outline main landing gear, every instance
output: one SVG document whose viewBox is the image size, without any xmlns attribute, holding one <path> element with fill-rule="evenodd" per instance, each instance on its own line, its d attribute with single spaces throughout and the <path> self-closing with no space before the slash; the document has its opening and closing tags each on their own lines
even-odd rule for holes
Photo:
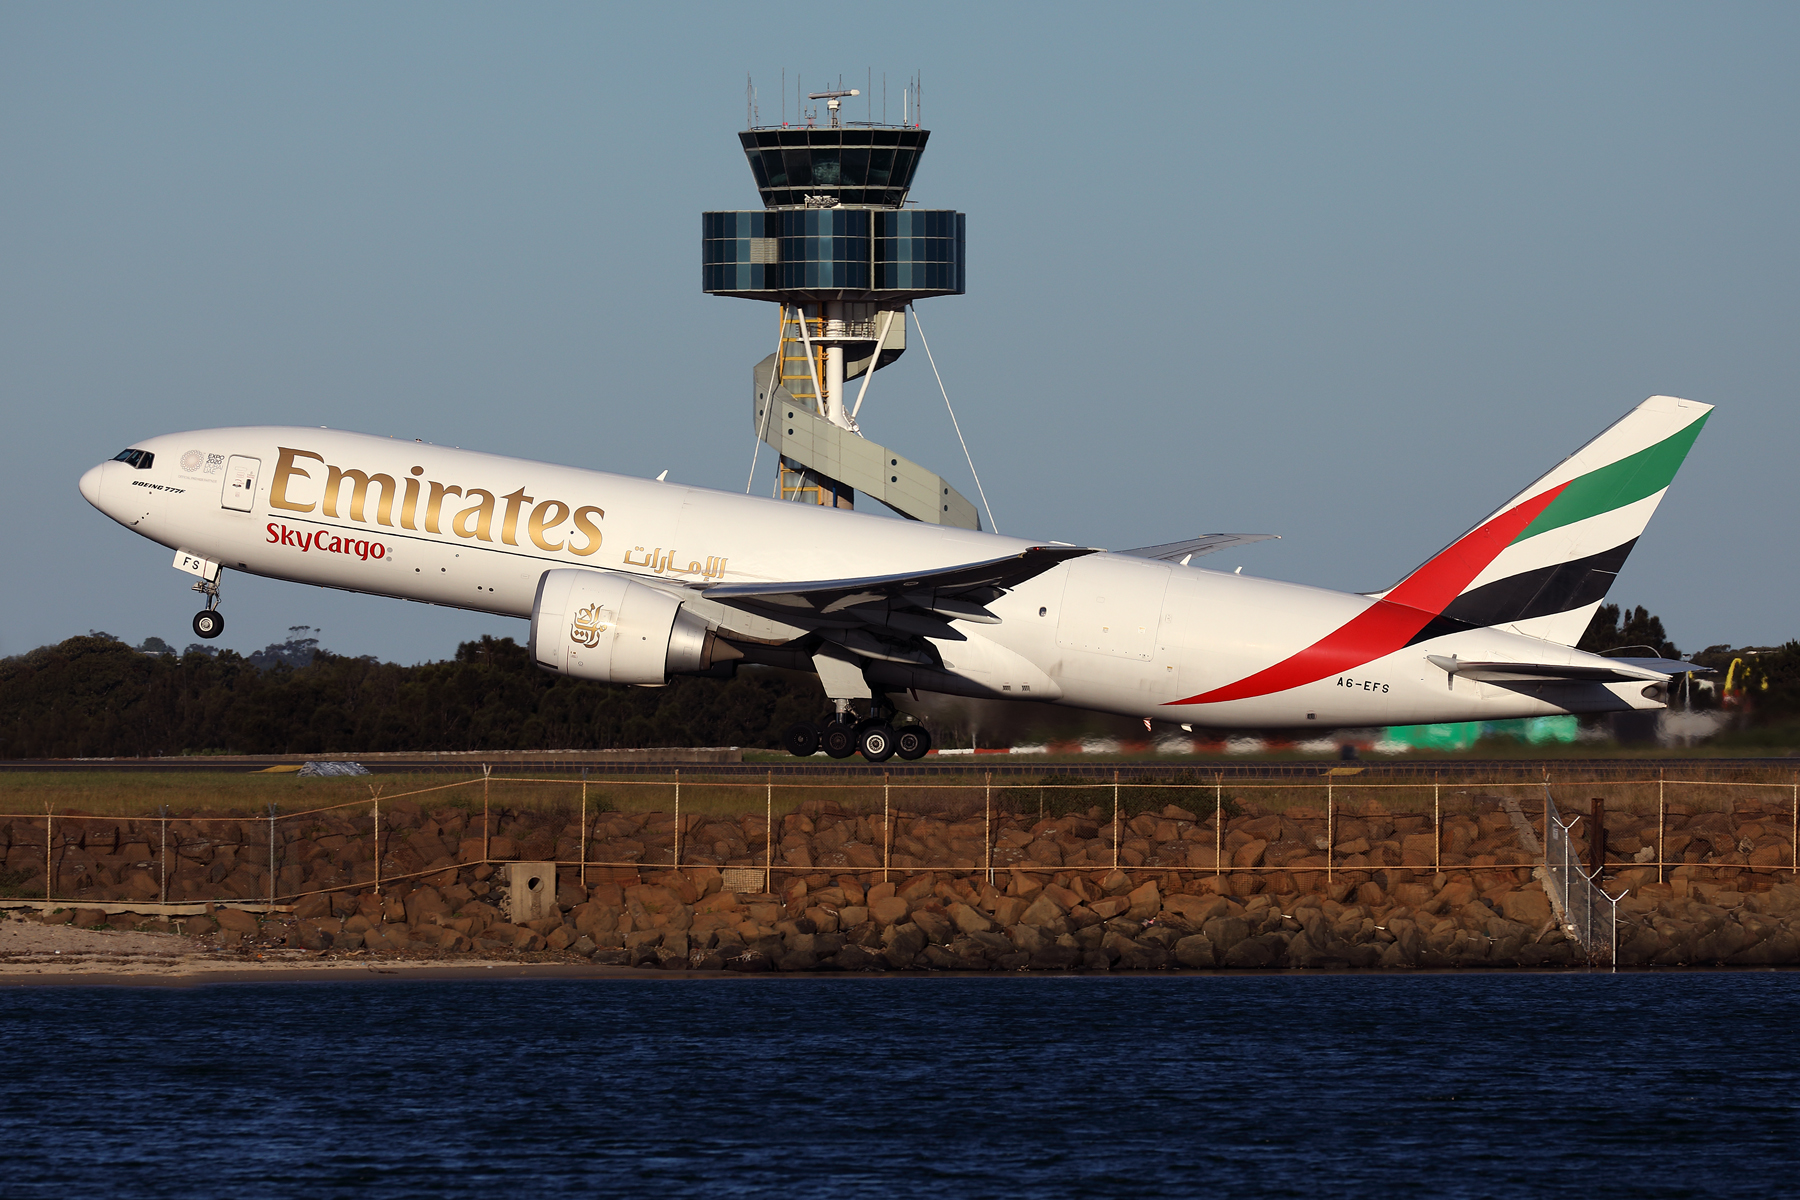
<svg viewBox="0 0 1800 1200">
<path fill-rule="evenodd" d="M 809 757 L 821 749 L 833 759 L 844 759 L 858 753 L 871 763 L 883 762 L 894 756 L 910 762 L 921 758 L 929 751 L 932 741 L 928 729 L 915 722 L 895 724 L 898 714 L 885 706 L 876 709 L 869 718 L 857 722 L 847 707 L 837 718 L 821 727 L 804 722 L 788 728 L 782 739 L 783 748 L 796 757 Z"/>
<path fill-rule="evenodd" d="M 206 608 L 195 615 L 192 622 L 193 631 L 199 638 L 210 640 L 218 637 L 224 630 L 224 617 L 217 610 L 220 589 L 218 580 L 203 580 L 193 585 L 193 590 L 206 596 Z"/>
</svg>

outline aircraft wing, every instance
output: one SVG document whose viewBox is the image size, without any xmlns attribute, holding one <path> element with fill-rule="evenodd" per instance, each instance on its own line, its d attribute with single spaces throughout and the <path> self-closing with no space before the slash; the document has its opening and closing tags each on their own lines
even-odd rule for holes
<svg viewBox="0 0 1800 1200">
<path fill-rule="evenodd" d="M 812 630 L 856 653 L 871 657 L 906 662 L 932 662 L 935 657 L 921 639 L 967 640 L 947 622 L 957 620 L 988 624 L 1000 622 L 985 606 L 1006 591 L 1070 559 L 1097 552 L 1089 547 L 1035 546 L 1013 556 L 938 569 L 885 576 L 799 582 L 724 584 L 702 590 L 704 598 Z"/>
<path fill-rule="evenodd" d="M 1187 559 L 1246 544 L 1267 540 L 1278 540 L 1280 535 L 1254 534 L 1214 533 L 1187 540 L 1116 552 L 1129 556 L 1185 563 Z"/>
</svg>

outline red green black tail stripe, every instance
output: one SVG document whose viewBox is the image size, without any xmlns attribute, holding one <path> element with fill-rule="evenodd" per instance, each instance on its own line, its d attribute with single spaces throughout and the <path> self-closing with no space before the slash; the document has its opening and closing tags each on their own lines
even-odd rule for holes
<svg viewBox="0 0 1800 1200">
<path fill-rule="evenodd" d="M 1321 640 L 1285 660 L 1221 688 L 1169 703 L 1176 704 L 1218 703 L 1274 693 L 1317 681 L 1400 649 L 1469 586 L 1470 582 L 1529 526 L 1570 486 L 1566 483 L 1550 489 L 1497 516 L 1459 539 L 1396 586 L 1387 596 Z"/>
</svg>

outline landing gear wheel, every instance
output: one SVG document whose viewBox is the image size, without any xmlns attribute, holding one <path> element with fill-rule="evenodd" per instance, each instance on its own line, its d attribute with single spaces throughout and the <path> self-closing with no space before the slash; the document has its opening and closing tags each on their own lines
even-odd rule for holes
<svg viewBox="0 0 1800 1200">
<path fill-rule="evenodd" d="M 905 761 L 914 761 L 925 756 L 932 744 L 928 730 L 923 725 L 909 725 L 896 730 L 894 735 L 895 755 Z"/>
<path fill-rule="evenodd" d="M 858 748 L 865 759 L 872 763 L 887 761 L 896 751 L 896 735 L 892 728 L 882 723 L 864 724 L 858 735 Z"/>
<path fill-rule="evenodd" d="M 821 738 L 820 731 L 811 724 L 797 723 L 789 728 L 782 737 L 782 745 L 791 755 L 799 757 L 810 757 L 819 750 Z"/>
<path fill-rule="evenodd" d="M 197 613 L 193 618 L 192 627 L 195 634 L 204 639 L 214 639 L 222 633 L 224 626 L 223 616 L 218 611 L 209 609 Z"/>
<path fill-rule="evenodd" d="M 848 722 L 832 721 L 822 729 L 820 743 L 826 754 L 834 759 L 844 759 L 855 753 L 857 748 L 857 739 L 854 728 Z"/>
</svg>

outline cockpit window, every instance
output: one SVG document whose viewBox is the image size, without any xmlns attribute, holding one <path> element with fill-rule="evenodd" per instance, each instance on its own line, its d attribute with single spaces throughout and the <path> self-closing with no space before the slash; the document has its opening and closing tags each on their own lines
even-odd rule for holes
<svg viewBox="0 0 1800 1200">
<path fill-rule="evenodd" d="M 154 460 L 154 456 L 152 452 L 139 449 L 126 449 L 115 456 L 114 460 L 128 463 L 138 470 L 146 470 L 152 467 Z"/>
</svg>

